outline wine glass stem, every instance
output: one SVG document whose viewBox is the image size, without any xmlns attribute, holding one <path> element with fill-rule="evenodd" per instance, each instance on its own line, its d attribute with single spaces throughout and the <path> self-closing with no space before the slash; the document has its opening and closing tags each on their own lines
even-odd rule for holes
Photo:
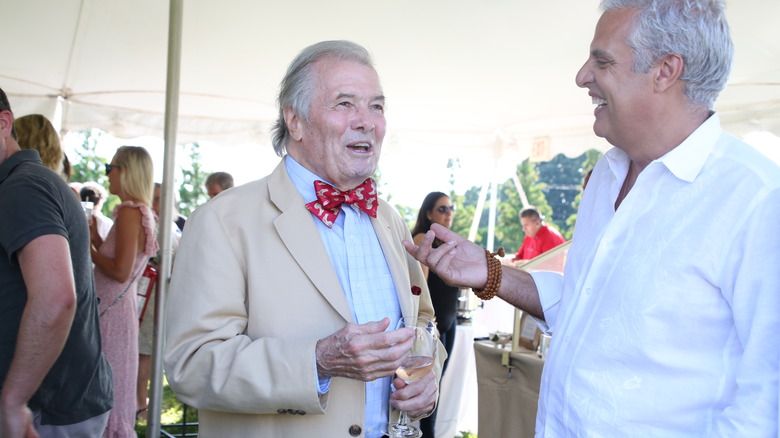
<svg viewBox="0 0 780 438">
<path fill-rule="evenodd" d="M 400 427 L 407 428 L 408 426 L 408 417 L 406 412 L 401 410 L 400 414 L 398 424 Z"/>
</svg>

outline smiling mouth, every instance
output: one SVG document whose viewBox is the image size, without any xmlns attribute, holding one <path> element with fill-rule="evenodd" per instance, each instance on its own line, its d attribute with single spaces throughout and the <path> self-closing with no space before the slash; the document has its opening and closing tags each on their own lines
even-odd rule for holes
<svg viewBox="0 0 780 438">
<path fill-rule="evenodd" d="M 352 150 L 360 152 L 367 152 L 371 150 L 371 144 L 367 142 L 357 142 L 359 143 L 354 143 L 346 146 L 351 150 Z"/>
<path fill-rule="evenodd" d="M 597 98 L 593 97 L 592 99 L 592 103 L 596 105 L 597 105 L 598 108 L 607 106 L 607 100 L 605 99 Z"/>
</svg>

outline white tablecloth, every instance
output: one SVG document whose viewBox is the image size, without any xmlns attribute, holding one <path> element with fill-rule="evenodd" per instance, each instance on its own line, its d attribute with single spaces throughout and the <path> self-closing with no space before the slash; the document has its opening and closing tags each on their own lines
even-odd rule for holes
<svg viewBox="0 0 780 438">
<path fill-rule="evenodd" d="M 461 437 L 461 432 L 466 431 L 476 434 L 478 421 L 478 407 L 476 365 L 473 345 L 474 331 L 473 327 L 468 325 L 457 325 L 456 336 L 451 357 L 441 383 L 439 403 L 435 429 L 437 438 L 446 438 Z"/>
</svg>

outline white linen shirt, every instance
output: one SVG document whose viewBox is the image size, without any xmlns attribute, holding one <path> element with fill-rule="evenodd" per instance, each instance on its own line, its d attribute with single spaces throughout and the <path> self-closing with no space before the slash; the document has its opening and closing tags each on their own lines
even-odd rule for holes
<svg viewBox="0 0 780 438">
<path fill-rule="evenodd" d="M 553 342 L 542 377 L 536 432 L 536 438 L 583 437 L 664 437 L 777 437 L 778 371 L 780 352 L 780 169 L 748 145 L 723 132 L 715 113 L 681 144 L 645 168 L 616 212 L 614 205 L 628 169 L 629 159 L 621 149 L 611 149 L 597 164 L 583 197 L 563 277 L 549 272 L 533 273 Z"/>
</svg>

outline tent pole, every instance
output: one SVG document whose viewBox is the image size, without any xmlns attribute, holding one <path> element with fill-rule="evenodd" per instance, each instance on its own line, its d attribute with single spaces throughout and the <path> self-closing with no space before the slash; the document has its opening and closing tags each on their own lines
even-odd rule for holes
<svg viewBox="0 0 780 438">
<path fill-rule="evenodd" d="M 512 172 L 512 179 L 520 197 L 523 208 L 531 207 L 529 201 L 516 172 Z"/>
<path fill-rule="evenodd" d="M 498 185 L 500 184 L 496 181 L 491 182 L 490 196 L 489 213 L 487 238 L 486 243 L 486 249 L 493 253 L 495 245 L 495 228 L 497 216 Z M 497 176 L 497 172 L 493 174 Z"/>
<path fill-rule="evenodd" d="M 161 190 L 161 213 L 158 239 L 161 251 L 158 269 L 158 292 L 155 297 L 156 311 L 154 317 L 153 348 L 151 368 L 148 418 L 147 427 L 147 437 L 155 438 L 160 436 L 161 428 L 160 418 L 162 399 L 162 355 L 164 343 L 165 323 L 164 325 L 165 306 L 170 278 L 172 257 L 171 230 L 173 203 L 173 189 L 176 148 L 176 138 L 179 104 L 183 10 L 183 0 L 170 0 L 166 94 L 164 137 L 164 159 L 163 180 Z"/>
<path fill-rule="evenodd" d="M 479 225 L 483 210 L 488 188 L 489 188 L 490 182 L 486 182 L 481 187 L 477 204 L 471 226 L 468 236 L 468 240 L 475 241 L 477 230 L 478 232 Z"/>
</svg>

